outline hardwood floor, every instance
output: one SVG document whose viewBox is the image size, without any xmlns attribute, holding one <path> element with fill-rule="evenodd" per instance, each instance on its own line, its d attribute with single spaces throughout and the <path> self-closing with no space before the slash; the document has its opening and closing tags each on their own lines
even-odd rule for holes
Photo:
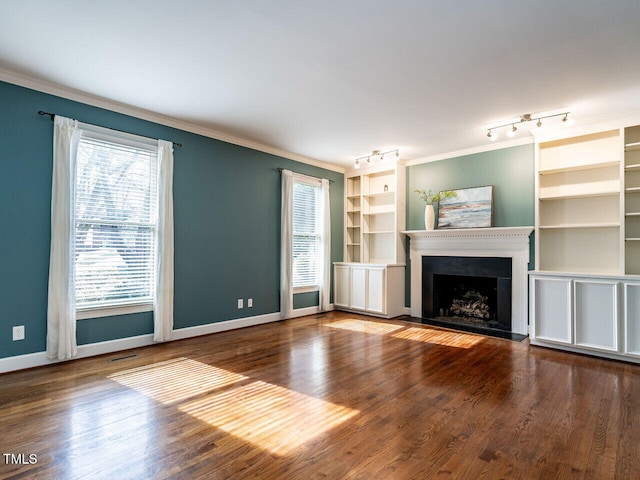
<svg viewBox="0 0 640 480">
<path fill-rule="evenodd" d="M 0 375 L 0 479 L 168 479 L 409 479 L 452 478 L 459 479 L 640 479 L 640 366 L 532 347 L 528 344 L 444 330 L 402 321 L 389 321 L 343 313 L 333 313 L 248 328 L 13 373 Z"/>
</svg>

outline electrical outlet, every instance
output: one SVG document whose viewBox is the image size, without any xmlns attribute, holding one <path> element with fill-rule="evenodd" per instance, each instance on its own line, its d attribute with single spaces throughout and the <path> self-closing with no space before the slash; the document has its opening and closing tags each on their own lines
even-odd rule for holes
<svg viewBox="0 0 640 480">
<path fill-rule="evenodd" d="M 247 307 L 251 308 L 252 306 L 253 308 L 253 299 L 251 298 L 250 297 L 247 301 Z"/>
<path fill-rule="evenodd" d="M 238 307 L 236 308 L 241 309 L 243 308 L 243 299 L 238 299 L 237 303 Z"/>
<path fill-rule="evenodd" d="M 20 326 L 14 326 L 13 329 L 13 341 L 24 340 L 25 338 L 25 329 L 24 325 Z"/>
</svg>

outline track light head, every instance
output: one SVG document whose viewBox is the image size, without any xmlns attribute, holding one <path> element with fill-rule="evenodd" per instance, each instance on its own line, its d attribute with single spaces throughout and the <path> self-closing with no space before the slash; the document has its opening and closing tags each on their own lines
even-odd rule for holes
<svg viewBox="0 0 640 480">
<path fill-rule="evenodd" d="M 355 161 L 355 165 L 354 167 L 355 169 L 359 169 L 360 167 L 359 159 L 356 159 Z"/>
<path fill-rule="evenodd" d="M 513 125 L 512 123 L 512 128 L 509 130 L 507 130 L 507 136 L 512 137 L 514 136 L 517 130 L 517 128 L 514 123 Z"/>
<path fill-rule="evenodd" d="M 541 119 L 538 119 L 538 120 L 536 124 L 536 125 L 539 129 L 542 125 L 542 123 Z"/>
<path fill-rule="evenodd" d="M 489 129 L 487 135 L 487 136 L 491 141 L 495 141 L 497 137 L 497 133 L 493 132 L 492 129 Z"/>
</svg>

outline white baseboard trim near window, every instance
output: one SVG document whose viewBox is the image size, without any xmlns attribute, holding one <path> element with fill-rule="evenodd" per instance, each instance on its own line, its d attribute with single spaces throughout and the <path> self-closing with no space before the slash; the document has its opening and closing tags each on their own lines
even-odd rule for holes
<svg viewBox="0 0 640 480">
<path fill-rule="evenodd" d="M 61 362 L 94 356 L 157 344 L 153 340 L 152 334 L 138 336 L 119 339 L 78 346 L 78 355 L 68 360 L 49 360 L 44 352 L 40 352 L 4 358 L 0 358 L 0 373 L 8 372 L 46 365 L 52 365 Z M 242 318 L 174 330 L 170 341 L 183 339 L 225 331 L 279 321 L 280 312 Z M 302 309 L 294 310 L 294 318 L 318 313 L 318 307 L 311 307 Z M 330 309 L 333 310 L 333 304 Z"/>
</svg>

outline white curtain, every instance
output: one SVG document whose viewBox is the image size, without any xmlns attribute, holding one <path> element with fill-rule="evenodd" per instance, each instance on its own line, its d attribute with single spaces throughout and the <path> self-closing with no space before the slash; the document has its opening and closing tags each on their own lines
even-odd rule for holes
<svg viewBox="0 0 640 480">
<path fill-rule="evenodd" d="M 48 358 L 62 360 L 71 358 L 77 354 L 76 332 L 76 312 L 74 275 L 75 185 L 75 169 L 78 146 L 81 134 L 77 121 L 55 115 L 53 141 L 54 145 L 52 187 L 51 226 L 50 264 L 49 271 L 47 325 L 46 352 Z"/>
<path fill-rule="evenodd" d="M 292 258 L 293 208 L 293 175 L 291 171 L 283 170 L 282 175 L 281 198 L 281 236 L 280 301 L 280 314 L 282 319 L 291 317 L 293 313 Z"/>
<path fill-rule="evenodd" d="M 165 341 L 170 339 L 173 331 L 174 281 L 174 232 L 173 209 L 173 143 L 159 139 L 158 144 L 158 202 L 159 202 L 157 235 L 156 242 L 156 287 L 154 307 L 154 341 Z"/>
<path fill-rule="evenodd" d="M 329 180 L 322 178 L 322 194 L 321 225 L 321 242 L 320 259 L 321 265 L 320 271 L 321 275 L 319 297 L 319 305 L 320 311 L 328 311 L 330 307 L 331 264 L 331 226 L 330 207 Z"/>
</svg>

